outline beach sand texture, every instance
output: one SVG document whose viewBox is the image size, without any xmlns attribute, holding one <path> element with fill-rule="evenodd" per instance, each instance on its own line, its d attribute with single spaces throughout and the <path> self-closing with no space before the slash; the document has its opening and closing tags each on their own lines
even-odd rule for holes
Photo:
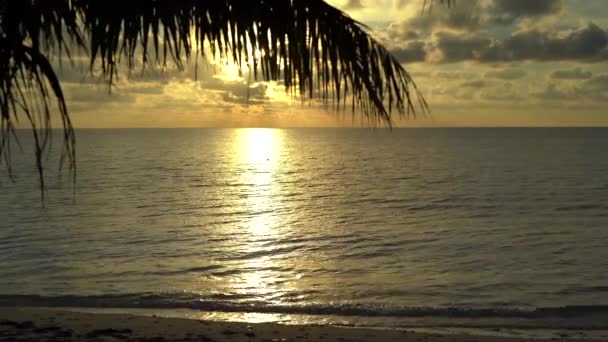
<svg viewBox="0 0 608 342">
<path fill-rule="evenodd" d="M 227 322 L 215 322 L 176 318 L 167 318 L 121 314 L 86 313 L 39 308 L 2 308 L 0 312 L 0 341 L 232 341 L 236 342 L 247 341 L 287 342 L 292 341 L 356 342 L 364 341 L 449 342 L 500 342 L 533 341 L 533 339 L 523 338 L 425 333 L 406 331 L 331 327 L 327 326 L 304 326 L 271 324 L 267 323 L 255 324 Z M 573 338 L 563 336 L 549 340 L 570 341 L 600 341 L 583 337 Z"/>
</svg>

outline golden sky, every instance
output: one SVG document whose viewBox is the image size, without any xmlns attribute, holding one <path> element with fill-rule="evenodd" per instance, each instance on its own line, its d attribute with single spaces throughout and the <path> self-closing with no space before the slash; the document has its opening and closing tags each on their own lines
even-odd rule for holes
<svg viewBox="0 0 608 342">
<path fill-rule="evenodd" d="M 608 9 L 604 0 L 458 0 L 456 7 L 449 10 L 438 7 L 422 15 L 422 0 L 332 0 L 328 2 L 370 27 L 372 35 L 389 48 L 411 74 L 431 106 L 431 116 L 405 120 L 394 119 L 397 126 L 608 126 L 608 114 L 604 109 L 608 99 Z M 63 66 L 59 72 L 68 100 L 68 106 L 76 127 L 309 127 L 334 126 L 359 127 L 362 120 L 349 112 L 341 114 L 324 110 L 316 101 L 305 103 L 291 99 L 280 84 L 248 82 L 239 76 L 234 67 L 211 64 L 200 69 L 195 81 L 194 65 L 187 65 L 184 71 L 170 70 L 162 72 L 149 70 L 144 74 L 121 75 L 109 96 L 107 85 L 87 74 L 86 60 L 76 60 L 73 67 Z"/>
</svg>

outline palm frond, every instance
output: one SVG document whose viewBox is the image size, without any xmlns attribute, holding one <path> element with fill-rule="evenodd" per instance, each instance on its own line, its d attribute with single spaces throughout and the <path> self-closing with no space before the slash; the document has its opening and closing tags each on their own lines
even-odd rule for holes
<svg viewBox="0 0 608 342">
<path fill-rule="evenodd" d="M 374 123 L 391 125 L 393 112 L 403 116 L 415 115 L 416 110 L 426 111 L 428 106 L 409 74 L 387 50 L 366 32 L 365 26 L 321 0 L 61 0 L 26 0 L 12 1 L 2 0 L 0 4 L 0 98 L 1 121 L 0 154 L 10 171 L 10 139 L 20 115 L 28 119 L 34 136 L 40 181 L 43 189 L 42 157 L 50 138 L 52 101 L 58 106 L 64 133 L 64 156 L 71 168 L 75 170 L 75 139 L 61 87 L 48 58 L 49 53 L 70 54 L 70 46 L 87 51 L 92 71 L 98 63 L 111 88 L 121 59 L 129 70 L 136 66 L 140 57 L 142 66 L 174 64 L 181 68 L 192 56 L 231 60 L 241 68 L 247 66 L 256 80 L 281 81 L 289 93 L 302 98 L 320 97 L 325 104 L 331 104 L 337 110 L 346 108 L 347 100 L 352 112 L 361 114 Z M 434 0 L 450 6 L 454 0 Z M 435 1 L 424 0 L 424 7 Z"/>
<path fill-rule="evenodd" d="M 127 2 L 118 0 L 94 1 L 75 0 L 75 4 L 83 18 L 84 28 L 90 37 L 91 67 L 100 60 L 103 72 L 111 83 L 116 74 L 118 60 L 125 59 L 129 68 L 135 66 L 137 47 L 141 47 L 143 64 L 157 63 L 164 67 L 169 61 L 180 67 L 196 50 L 215 58 L 230 59 L 241 67 L 245 64 L 252 70 L 256 80 L 282 81 L 286 89 L 302 96 L 314 97 L 316 85 L 323 101 L 332 100 L 337 106 L 351 95 L 352 107 L 360 110 L 366 117 L 390 124 L 393 110 L 405 115 L 416 113 L 412 99 L 420 96 L 410 76 L 390 53 L 364 30 L 363 25 L 321 0 L 270 0 L 253 2 L 241 0 L 213 1 L 189 0 L 135 0 Z M 427 104 L 421 101 L 421 110 L 425 109 Z M 210 51 L 203 51 L 208 44 Z"/>
<path fill-rule="evenodd" d="M 44 200 L 43 154 L 48 150 L 51 143 L 52 115 L 53 102 L 55 102 L 63 127 L 63 150 L 60 165 L 66 160 L 75 177 L 75 137 L 60 83 L 48 58 L 49 54 L 56 53 L 60 56 L 65 52 L 69 55 L 69 46 L 73 44 L 81 45 L 82 41 L 76 17 L 76 12 L 68 1 L 60 0 L 48 0 L 44 1 L 1 1 L 0 7 L 0 158 L 11 174 L 11 138 L 16 139 L 15 126 L 23 116 L 32 129 L 36 161 L 42 194 Z"/>
</svg>

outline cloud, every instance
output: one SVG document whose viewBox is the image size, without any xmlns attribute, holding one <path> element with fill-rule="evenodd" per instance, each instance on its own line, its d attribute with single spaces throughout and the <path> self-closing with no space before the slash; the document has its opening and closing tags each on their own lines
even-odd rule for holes
<svg viewBox="0 0 608 342">
<path fill-rule="evenodd" d="M 572 92 L 568 92 L 559 88 L 555 83 L 549 83 L 541 92 L 537 92 L 532 94 L 534 96 L 541 99 L 546 100 L 552 101 L 570 99 L 576 96 Z"/>
<path fill-rule="evenodd" d="M 581 93 L 590 94 L 595 97 L 599 97 L 603 99 L 608 99 L 608 74 L 604 73 L 606 74 L 601 74 L 594 77 L 583 82 L 580 87 L 579 90 Z"/>
<path fill-rule="evenodd" d="M 131 94 L 120 92 L 114 92 L 110 94 L 106 86 L 92 85 L 83 85 L 67 84 L 63 87 L 66 94 L 67 101 L 72 102 L 86 103 L 95 106 L 104 105 L 110 103 L 135 103 L 135 96 Z"/>
<path fill-rule="evenodd" d="M 489 85 L 488 82 L 487 82 L 483 80 L 473 80 L 475 81 L 470 81 L 464 82 L 460 84 L 460 87 L 469 88 L 483 88 L 488 86 Z"/>
<path fill-rule="evenodd" d="M 560 13 L 563 7 L 563 0 L 494 0 L 490 8 L 490 13 L 494 16 L 493 21 L 504 24 L 509 24 L 519 19 L 532 18 L 536 18 L 544 16 L 553 15 Z"/>
<path fill-rule="evenodd" d="M 465 35 L 449 32 L 438 32 L 435 36 L 436 41 L 435 42 L 437 50 L 440 52 L 440 62 L 457 62 L 467 60 L 475 60 L 480 58 L 480 54 L 489 48 L 492 42 L 489 38 L 478 35 Z"/>
<path fill-rule="evenodd" d="M 229 85 L 226 86 L 222 94 L 222 100 L 229 103 L 240 104 L 261 104 L 268 100 L 266 93 L 267 86 L 262 83 L 257 83 L 256 85 L 250 86 L 230 87 Z"/>
<path fill-rule="evenodd" d="M 429 33 L 443 29 L 450 31 L 472 32 L 481 29 L 489 29 L 497 25 L 502 26 L 511 24 L 517 21 L 532 20 L 538 21 L 542 18 L 556 15 L 562 13 L 563 7 L 563 0 L 557 0 L 465 0 L 457 2 L 457 6 L 433 6 L 432 10 L 421 14 L 415 15 L 399 23 L 400 31 L 423 31 Z M 351 0 L 348 5 L 358 2 Z"/>
<path fill-rule="evenodd" d="M 568 0 L 568 12 L 572 14 L 577 17 L 583 17 L 599 19 L 604 19 L 606 16 L 606 3 L 601 0 L 592 1 L 586 0 Z"/>
<path fill-rule="evenodd" d="M 413 30 L 430 32 L 439 28 L 462 31 L 471 30 L 478 28 L 481 22 L 480 9 L 475 1 L 469 1 L 467 2 L 460 2 L 459 5 L 449 8 L 441 6 L 434 7 L 432 11 L 419 15 L 413 16 L 397 25 L 404 31 L 409 31 Z"/>
<path fill-rule="evenodd" d="M 490 71 L 485 74 L 485 78 L 494 78 L 506 80 L 513 80 L 521 78 L 527 75 L 528 74 L 524 71 L 519 69 L 504 69 L 506 70 Z"/>
<path fill-rule="evenodd" d="M 164 87 L 161 83 L 157 82 L 130 82 L 129 85 L 123 88 L 121 87 L 120 91 L 127 92 L 130 94 L 146 94 L 153 95 L 162 94 Z"/>
<path fill-rule="evenodd" d="M 456 0 L 456 6 L 449 9 L 438 5 L 431 10 L 421 14 L 422 0 L 371 1 L 367 0 L 332 0 L 338 7 L 347 11 L 356 19 L 371 26 L 371 34 L 387 47 L 400 62 L 404 63 L 419 86 L 435 113 L 444 105 L 460 104 L 468 112 L 510 112 L 517 106 L 534 118 L 556 105 L 561 110 L 570 106 L 605 106 L 608 100 L 608 76 L 602 73 L 608 59 L 607 9 L 601 0 Z M 162 69 L 154 63 L 146 67 L 146 72 L 142 76 L 140 61 L 128 78 L 124 63 L 119 70 L 120 79 L 109 97 L 107 85 L 99 76 L 98 68 L 90 76 L 88 58 L 79 56 L 75 68 L 64 62 L 64 72 L 58 72 L 63 80 L 70 107 L 78 117 L 102 117 L 91 113 L 103 113 L 103 120 L 118 120 L 116 125 L 129 126 L 121 120 L 132 117 L 140 121 L 141 125 L 176 125 L 187 118 L 194 125 L 262 125 L 257 121 L 241 121 L 273 115 L 286 118 L 286 106 L 299 110 L 300 104 L 291 100 L 280 84 L 247 83 L 247 72 L 242 79 L 236 77 L 230 65 L 225 73 L 217 60 L 199 64 L 199 78 L 195 81 L 193 64 L 186 64 L 184 72 L 174 68 Z M 311 115 L 321 107 L 315 99 L 310 107 L 305 106 Z M 580 117 L 580 111 L 572 111 L 572 117 Z"/>
<path fill-rule="evenodd" d="M 570 88 L 559 87 L 559 85 L 554 83 L 550 83 L 540 92 L 533 94 L 537 97 L 545 100 L 558 101 L 563 101 L 574 100 L 579 101 L 583 100 L 600 101 L 608 101 L 608 74 L 600 74 L 584 81 L 574 87 Z"/>
<path fill-rule="evenodd" d="M 502 42 L 492 45 L 480 53 L 480 60 L 488 62 L 503 61 L 535 60 L 542 61 L 574 60 L 591 61 L 599 58 L 608 45 L 608 37 L 605 31 L 591 22 L 587 27 L 567 32 L 559 32 L 555 33 L 536 31 L 537 30 L 518 32 L 513 35 Z"/>
<path fill-rule="evenodd" d="M 494 101 L 507 101 L 520 100 L 525 99 L 510 82 L 504 82 L 500 86 L 486 89 L 481 92 L 481 98 L 485 100 Z"/>
<path fill-rule="evenodd" d="M 427 71 L 411 71 L 409 72 L 410 76 L 411 76 L 415 78 L 428 78 L 432 76 L 432 73 Z"/>
<path fill-rule="evenodd" d="M 595 62 L 604 61 L 608 55 L 608 33 L 596 25 L 591 23 L 585 27 L 574 30 L 566 31 L 550 32 L 534 30 L 516 32 L 502 41 L 491 39 L 487 32 L 473 33 L 466 35 L 449 32 L 439 32 L 435 34 L 434 49 L 433 56 L 439 56 L 433 60 L 445 63 L 472 60 L 484 63 L 506 62 L 527 60 L 542 61 L 576 60 L 584 62 Z"/>
<path fill-rule="evenodd" d="M 583 70 L 580 68 L 574 68 L 576 69 L 568 70 L 559 70 L 553 71 L 549 76 L 553 79 L 588 79 L 592 77 L 592 73 L 588 71 Z"/>
<path fill-rule="evenodd" d="M 425 48 L 425 43 L 421 41 L 414 41 L 408 43 L 406 47 L 402 48 L 396 48 L 390 51 L 395 58 L 401 63 L 405 63 L 420 62 L 425 61 L 427 54 Z"/>
<path fill-rule="evenodd" d="M 452 72 L 440 71 L 435 74 L 436 78 L 447 79 L 468 79 L 475 78 L 478 76 L 476 73 L 466 72 Z"/>
</svg>

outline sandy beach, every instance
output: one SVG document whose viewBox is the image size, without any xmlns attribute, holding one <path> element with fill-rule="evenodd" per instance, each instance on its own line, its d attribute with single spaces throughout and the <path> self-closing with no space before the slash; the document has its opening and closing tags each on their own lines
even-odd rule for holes
<svg viewBox="0 0 608 342">
<path fill-rule="evenodd" d="M 374 341 L 477 342 L 501 342 L 532 341 L 536 339 L 492 336 L 478 336 L 467 334 L 458 335 L 454 334 L 424 333 L 408 331 L 366 329 L 323 326 L 303 326 L 272 324 L 267 323 L 255 324 L 228 322 L 216 322 L 177 318 L 154 317 L 124 314 L 87 313 L 41 308 L 1 308 L 0 313 L 0 341 L 80 341 L 84 340 L 101 341 L 259 341 L 277 342 L 298 341 L 322 341 L 326 342 L 337 341 Z M 572 341 L 600 341 L 601 339 L 591 339 L 580 335 L 575 338 L 564 336 L 547 340 Z"/>
</svg>

